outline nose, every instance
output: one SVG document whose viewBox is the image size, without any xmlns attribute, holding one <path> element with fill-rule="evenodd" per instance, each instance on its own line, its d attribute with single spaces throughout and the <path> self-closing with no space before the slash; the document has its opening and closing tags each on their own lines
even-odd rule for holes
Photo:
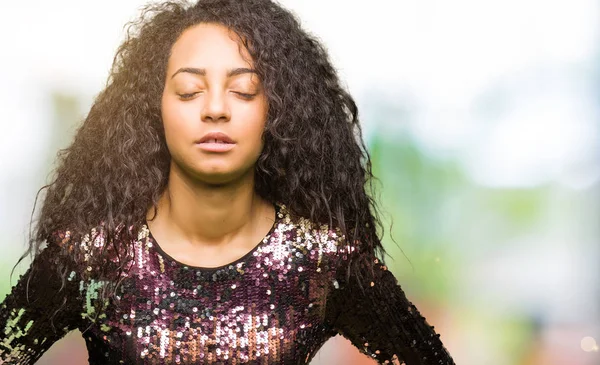
<svg viewBox="0 0 600 365">
<path fill-rule="evenodd" d="M 226 121 L 230 119 L 230 112 L 226 97 L 223 92 L 217 91 L 206 91 L 204 99 L 204 103 L 202 107 L 201 116 L 202 121 L 213 121 L 222 120 Z"/>
</svg>

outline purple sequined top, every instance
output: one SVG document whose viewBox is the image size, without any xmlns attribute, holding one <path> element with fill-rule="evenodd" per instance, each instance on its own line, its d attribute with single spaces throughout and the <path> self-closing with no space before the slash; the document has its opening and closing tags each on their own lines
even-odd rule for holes
<svg viewBox="0 0 600 365">
<path fill-rule="evenodd" d="M 72 330 L 79 328 L 87 344 L 90 365 L 111 364 L 307 364 L 323 344 L 331 337 L 340 334 L 347 338 L 363 353 L 381 363 L 432 364 L 455 364 L 438 336 L 405 295 L 392 273 L 374 257 L 377 280 L 365 284 L 364 294 L 358 289 L 356 281 L 342 274 L 344 262 L 353 246 L 348 244 L 338 230 L 290 215 L 285 204 L 276 203 L 276 219 L 269 233 L 249 253 L 229 264 L 214 268 L 195 267 L 178 262 L 161 249 L 145 224 L 140 228 L 132 250 L 128 251 L 131 265 L 123 272 L 115 292 L 98 308 L 99 292 L 108 285 L 95 274 L 101 269 L 92 258 L 94 250 L 104 245 L 103 233 L 97 228 L 76 242 L 70 239 L 69 232 L 61 232 L 55 243 L 50 241 L 0 305 L 0 364 L 32 364 L 56 341 Z M 63 282 L 56 269 L 60 266 L 67 272 L 64 289 L 67 296 L 57 294 Z"/>
</svg>

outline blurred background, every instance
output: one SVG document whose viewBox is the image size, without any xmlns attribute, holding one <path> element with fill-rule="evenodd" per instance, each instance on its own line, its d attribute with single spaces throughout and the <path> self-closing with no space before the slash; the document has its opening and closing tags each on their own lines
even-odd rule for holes
<svg viewBox="0 0 600 365">
<path fill-rule="evenodd" d="M 366 2 L 323 0 L 284 0 L 280 2 L 299 16 L 305 28 L 323 40 L 339 73 L 358 103 L 366 140 L 373 158 L 384 215 L 385 244 L 392 257 L 386 259 L 410 299 L 436 329 L 458 365 L 577 365 L 600 364 L 600 243 L 600 2 L 593 0 L 373 0 Z M 106 80 L 115 50 L 124 36 L 123 25 L 137 15 L 145 0 L 53 1 L 30 0 L 3 4 L 0 14 L 1 71 L 0 98 L 3 132 L 0 137 L 0 282 L 0 300 L 7 294 L 19 275 L 9 281 L 10 270 L 23 251 L 36 192 L 47 181 L 58 149 L 67 146 Z M 87 355 L 81 335 L 75 331 L 54 345 L 37 364 L 87 364 Z M 339 335 L 326 343 L 311 364 L 375 364 Z M 16 270 L 25 272 L 27 262 Z"/>
</svg>

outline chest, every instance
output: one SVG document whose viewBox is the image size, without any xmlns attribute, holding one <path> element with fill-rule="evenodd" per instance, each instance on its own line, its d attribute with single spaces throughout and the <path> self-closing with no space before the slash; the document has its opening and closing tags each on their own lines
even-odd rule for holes
<svg viewBox="0 0 600 365">
<path fill-rule="evenodd" d="M 318 349 L 328 337 L 323 321 L 327 278 L 303 263 L 303 271 L 292 270 L 293 264 L 278 267 L 249 261 L 218 270 L 210 271 L 187 269 L 169 270 L 168 266 L 161 270 L 161 262 L 146 265 L 123 281 L 105 311 L 105 317 L 98 320 L 92 328 L 87 339 L 89 352 L 109 363 L 107 357 L 113 356 L 129 359 L 129 363 L 205 363 L 210 364 L 251 363 L 292 363 L 311 354 L 310 349 Z"/>
</svg>

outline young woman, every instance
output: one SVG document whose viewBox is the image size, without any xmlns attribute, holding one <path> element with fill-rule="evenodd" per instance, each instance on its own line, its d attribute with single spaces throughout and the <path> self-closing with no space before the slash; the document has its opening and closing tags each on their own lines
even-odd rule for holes
<svg viewBox="0 0 600 365">
<path fill-rule="evenodd" d="M 70 147 L 62 151 L 55 179 L 48 187 L 28 253 L 34 253 L 34 261 L 0 306 L 0 364 L 32 364 L 56 341 L 70 331 L 79 328 L 87 344 L 90 364 L 307 364 L 327 339 L 339 333 L 350 340 L 361 352 L 381 363 L 454 364 L 438 335 L 409 300 L 383 261 L 374 200 L 367 194 L 366 184 L 372 182 L 371 163 L 363 141 L 354 100 L 342 87 L 322 45 L 302 30 L 294 16 L 270 0 L 201 0 L 193 6 L 173 1 L 147 8 L 117 52 L 106 88 L 99 94 Z"/>
</svg>

